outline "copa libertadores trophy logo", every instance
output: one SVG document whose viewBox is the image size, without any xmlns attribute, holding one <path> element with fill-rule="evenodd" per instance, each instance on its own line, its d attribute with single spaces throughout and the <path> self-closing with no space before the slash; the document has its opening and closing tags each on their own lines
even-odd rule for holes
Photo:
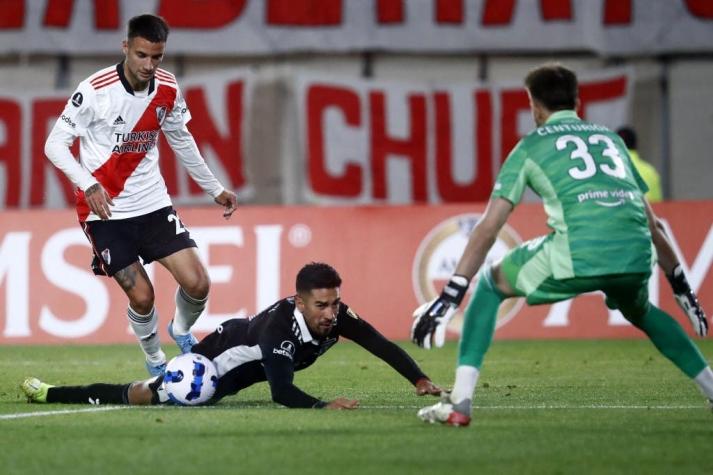
<svg viewBox="0 0 713 475">
<path fill-rule="evenodd" d="M 468 213 L 451 217 L 441 222 L 431 229 L 420 243 L 413 262 L 412 275 L 414 291 L 420 303 L 426 302 L 438 296 L 443 286 L 452 275 L 459 259 L 467 243 L 470 232 L 483 216 L 477 213 Z M 502 229 L 486 258 L 484 266 L 498 261 L 511 249 L 521 244 L 522 239 L 507 223 Z M 496 328 L 503 326 L 515 316 L 524 303 L 524 299 L 505 299 L 499 310 L 496 324 Z M 476 275 L 459 311 L 450 323 L 448 329 L 459 334 L 462 326 L 462 313 L 466 306 L 479 276 Z"/>
</svg>

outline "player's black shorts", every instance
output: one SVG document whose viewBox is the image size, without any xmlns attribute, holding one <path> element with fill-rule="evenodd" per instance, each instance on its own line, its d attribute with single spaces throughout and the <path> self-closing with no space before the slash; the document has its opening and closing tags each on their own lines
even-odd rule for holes
<svg viewBox="0 0 713 475">
<path fill-rule="evenodd" d="M 94 256 L 92 263 L 92 269 L 95 274 L 112 276 L 141 258 L 144 264 L 163 258 L 183 249 L 191 247 L 197 247 L 195 241 L 190 236 L 188 229 L 184 227 L 173 208 L 169 206 L 144 215 L 120 220 L 92 221 L 82 223 L 83 228 L 92 245 Z"/>
</svg>

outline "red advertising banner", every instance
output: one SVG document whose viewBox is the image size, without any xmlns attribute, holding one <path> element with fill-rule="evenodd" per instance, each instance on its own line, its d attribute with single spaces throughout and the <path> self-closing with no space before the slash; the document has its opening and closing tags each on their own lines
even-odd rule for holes
<svg viewBox="0 0 713 475">
<path fill-rule="evenodd" d="M 180 216 L 199 245 L 199 252 L 210 273 L 212 284 L 208 307 L 195 326 L 199 334 L 210 331 L 225 318 L 250 315 L 282 297 L 293 293 L 295 275 L 301 266 L 310 261 L 324 261 L 334 265 L 343 277 L 342 299 L 390 338 L 408 339 L 412 311 L 420 303 L 434 297 L 453 270 L 466 241 L 468 232 L 483 213 L 484 206 L 445 205 L 439 206 L 367 207 L 265 207 L 243 208 L 229 221 L 224 221 L 218 207 L 179 210 Z M 134 342 L 126 317 L 126 298 L 113 279 L 93 276 L 90 269 L 90 247 L 72 211 L 12 211 L 0 213 L 0 344 Z M 518 300 L 507 300 L 500 309 L 496 338 L 632 338 L 642 336 L 617 313 L 608 311 L 600 294 L 589 294 L 554 305 L 528 307 Z M 656 210 L 664 220 L 691 283 L 705 307 L 713 309 L 713 202 L 683 202 L 658 204 Z M 508 225 L 502 231 L 488 259 L 495 260 L 513 246 L 547 232 L 544 214 L 539 205 L 525 203 L 516 209 Z M 156 263 L 146 267 L 154 283 L 164 342 L 167 338 L 164 327 L 173 315 L 175 284 L 169 274 Z M 664 276 L 657 270 L 649 285 L 651 300 L 675 316 L 690 333 L 690 324 L 676 306 Z M 451 337 L 458 336 L 460 317 L 453 320 Z"/>
<path fill-rule="evenodd" d="M 530 112 L 528 97 L 522 83 L 469 85 L 447 84 L 428 85 L 413 83 L 340 79 L 298 75 L 296 89 L 297 111 L 306 178 L 302 202 L 334 204 L 481 202 L 488 199 L 500 166 L 519 139 L 536 128 Z M 581 105 L 578 112 L 583 119 L 614 128 L 627 123 L 633 79 L 631 70 L 618 68 L 594 72 L 584 72 L 578 75 Z"/>
<path fill-rule="evenodd" d="M 350 51 L 361 50 L 471 52 L 591 51 L 607 55 L 647 55 L 709 51 L 713 38 L 710 22 L 713 18 L 713 7 L 709 0 L 375 0 L 366 1 L 324 0 L 162 0 L 151 2 L 132 0 L 70 1 L 64 0 L 3 0 L 0 21 L 0 52 L 76 53 L 80 54 L 116 52 L 129 18 L 147 11 L 163 16 L 172 27 L 170 51 L 180 54 L 266 54 L 305 51 Z"/>
</svg>

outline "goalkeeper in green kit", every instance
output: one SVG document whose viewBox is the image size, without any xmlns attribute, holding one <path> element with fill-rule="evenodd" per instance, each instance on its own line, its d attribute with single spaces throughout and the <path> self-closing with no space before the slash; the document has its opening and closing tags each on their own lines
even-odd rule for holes
<svg viewBox="0 0 713 475">
<path fill-rule="evenodd" d="M 484 357 L 493 336 L 498 308 L 503 300 L 514 296 L 525 297 L 529 305 L 552 303 L 594 291 L 602 291 L 610 308 L 620 310 L 627 320 L 646 334 L 660 352 L 697 384 L 713 405 L 713 372 L 697 347 L 673 318 L 649 302 L 648 285 L 654 259 L 666 274 L 677 301 L 687 315 L 698 336 L 706 336 L 708 329 L 706 316 L 689 284 L 664 230 L 644 196 L 647 188 L 629 159 L 625 146 L 617 135 L 603 126 L 583 121 L 575 114 L 579 100 L 576 74 L 558 64 L 548 64 L 532 70 L 525 79 L 531 109 L 537 128 L 521 140 L 509 155 L 498 176 L 485 214 L 475 227 L 453 275 L 439 297 L 415 311 L 411 339 L 420 346 L 442 345 L 443 329 L 462 301 L 472 278 L 480 270 L 473 297 L 466 309 L 460 342 L 455 384 L 451 393 L 439 403 L 419 410 L 418 417 L 425 421 L 464 427 L 470 423 L 472 400 Z M 481 268 L 486 255 L 514 207 L 521 199 L 525 187 L 531 187 L 542 199 L 552 233 L 525 243 L 510 251 L 499 263 Z"/>
</svg>

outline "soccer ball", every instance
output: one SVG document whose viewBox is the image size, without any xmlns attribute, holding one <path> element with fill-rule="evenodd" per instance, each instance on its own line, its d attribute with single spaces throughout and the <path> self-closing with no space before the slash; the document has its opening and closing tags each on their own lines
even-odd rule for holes
<svg viewBox="0 0 713 475">
<path fill-rule="evenodd" d="M 215 392 L 218 380 L 217 371 L 212 361 L 203 355 L 192 353 L 187 353 L 175 357 L 167 363 L 163 384 L 169 399 L 173 402 L 180 405 L 195 405 L 202 404 L 211 399 Z"/>
</svg>

